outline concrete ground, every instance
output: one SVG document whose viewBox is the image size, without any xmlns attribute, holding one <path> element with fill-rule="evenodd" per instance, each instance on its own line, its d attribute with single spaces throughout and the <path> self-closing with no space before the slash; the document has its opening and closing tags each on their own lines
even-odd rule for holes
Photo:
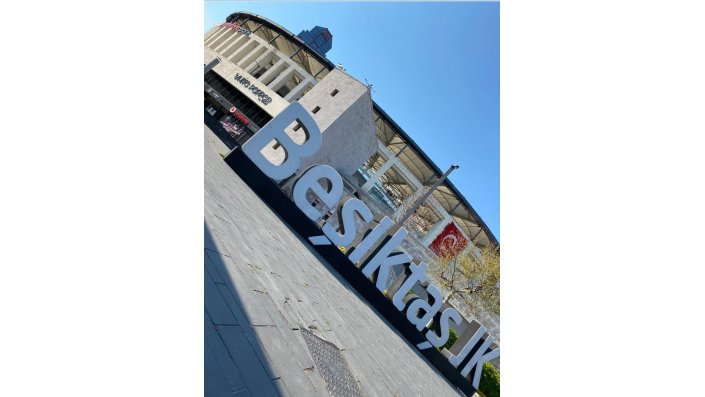
<svg viewBox="0 0 705 397">
<path fill-rule="evenodd" d="M 305 327 L 338 347 L 363 393 L 368 396 L 457 396 L 461 394 L 450 384 L 360 297 L 332 267 L 319 257 L 263 203 L 221 159 L 229 150 L 208 128 L 204 127 L 205 152 L 205 212 L 204 292 L 205 308 L 205 396 L 330 396 L 329 392 L 314 362 L 300 329 Z"/>
</svg>

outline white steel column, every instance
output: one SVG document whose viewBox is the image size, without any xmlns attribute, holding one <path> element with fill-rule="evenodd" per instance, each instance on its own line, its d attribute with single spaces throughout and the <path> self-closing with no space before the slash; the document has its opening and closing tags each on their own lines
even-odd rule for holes
<svg viewBox="0 0 705 397">
<path fill-rule="evenodd" d="M 249 69 L 245 69 L 245 65 L 246 66 L 250 64 L 263 53 L 268 50 L 260 44 L 262 43 L 256 42 L 257 43 L 253 50 L 243 57 L 237 64 L 247 72 Z"/>
<path fill-rule="evenodd" d="M 423 184 L 419 181 L 417 179 L 414 174 L 409 171 L 405 165 L 399 161 L 398 170 L 409 184 L 417 190 L 423 189 Z M 395 154 L 388 149 L 385 145 L 378 141 L 378 151 L 388 158 L 393 158 L 398 159 Z"/>
<path fill-rule="evenodd" d="M 236 33 L 232 29 L 228 28 L 225 28 L 226 30 L 220 35 L 211 42 L 210 47 L 214 49 L 216 49 L 226 40 Z"/>
<path fill-rule="evenodd" d="M 274 51 L 270 49 L 268 49 L 265 53 L 261 55 L 255 60 L 248 65 L 245 69 L 248 73 L 252 73 L 250 72 L 257 66 L 264 66 L 272 59 L 274 55 Z"/>
<path fill-rule="evenodd" d="M 236 64 L 246 55 L 250 53 L 258 44 L 254 41 L 245 39 L 247 41 L 237 41 L 243 44 L 239 44 L 239 48 L 236 49 L 229 55 L 227 57 L 231 62 Z"/>
<path fill-rule="evenodd" d="M 288 82 L 290 78 L 294 75 L 295 69 L 293 66 L 289 66 L 276 78 L 272 82 L 267 85 L 274 91 L 278 90 Z"/>
<path fill-rule="evenodd" d="M 222 53 L 223 50 L 228 47 L 233 43 L 238 40 L 239 37 L 244 36 L 234 31 L 231 32 L 233 33 L 228 36 L 228 37 L 221 41 L 219 45 L 215 46 L 215 50 Z"/>
<path fill-rule="evenodd" d="M 299 98 L 306 89 L 307 88 L 314 85 L 314 79 L 309 78 L 304 80 L 300 83 L 284 97 L 284 99 L 291 102 L 299 99 Z"/>
<path fill-rule="evenodd" d="M 219 30 L 220 26 L 218 24 L 210 29 L 209 30 L 204 36 L 204 42 L 206 41 L 213 36 L 214 33 Z"/>
<path fill-rule="evenodd" d="M 226 33 L 229 28 L 220 26 L 222 27 L 218 27 L 218 29 L 211 34 L 210 37 L 206 38 L 204 42 L 205 46 L 213 48 L 211 46 L 214 41 L 225 33 Z"/>
<path fill-rule="evenodd" d="M 366 191 L 368 191 L 380 178 L 387 170 L 398 163 L 398 159 L 395 157 L 391 157 L 370 177 L 360 189 Z"/>
<path fill-rule="evenodd" d="M 276 75 L 281 72 L 284 68 L 288 66 L 285 59 L 281 59 L 277 62 L 269 69 L 258 79 L 261 83 L 266 85 L 270 82 L 275 79 Z"/>
<path fill-rule="evenodd" d="M 238 34 L 236 39 L 230 42 L 227 46 L 223 48 L 222 52 L 223 56 L 227 58 L 231 56 L 236 50 L 241 48 L 248 41 L 246 35 Z"/>
</svg>

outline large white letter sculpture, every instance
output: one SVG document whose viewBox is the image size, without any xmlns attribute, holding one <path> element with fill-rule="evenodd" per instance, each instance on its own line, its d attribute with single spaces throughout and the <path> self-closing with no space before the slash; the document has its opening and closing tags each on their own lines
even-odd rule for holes
<svg viewBox="0 0 705 397">
<path fill-rule="evenodd" d="M 407 306 L 403 299 L 416 283 L 426 281 L 426 263 L 415 264 L 407 254 L 395 252 L 408 232 L 403 227 L 387 239 L 383 239 L 393 224 L 389 217 L 384 217 L 361 239 L 357 235 L 355 213 L 369 228 L 372 224 L 373 215 L 369 208 L 360 199 L 348 199 L 338 209 L 339 231 L 326 222 L 322 228 L 324 236 L 313 236 L 308 239 L 316 245 L 331 243 L 350 248 L 348 258 L 355 265 L 371 252 L 372 258 L 366 259 L 361 271 L 367 277 L 371 277 L 377 271 L 376 288 L 385 292 L 387 279 L 392 266 L 406 266 L 409 274 L 392 298 L 393 305 L 402 312 L 406 309 L 407 320 L 423 333 L 442 308 L 442 292 L 432 284 L 425 287 L 433 303 L 420 298 L 414 299 Z M 298 102 L 293 102 L 241 147 L 243 151 L 268 177 L 278 181 L 288 178 L 296 172 L 301 164 L 300 158 L 313 155 L 322 145 L 322 134 L 314 119 Z M 293 199 L 298 208 L 312 221 L 317 221 L 324 215 L 321 208 L 317 208 L 306 198 L 309 192 L 330 209 L 344 196 L 343 180 L 339 173 L 330 166 L 317 164 L 308 168 L 294 184 Z M 478 388 L 483 364 L 499 356 L 499 348 L 486 353 L 494 339 L 488 335 L 466 364 L 459 370 L 462 377 L 467 377 L 472 369 L 476 367 L 471 386 Z M 446 308 L 439 317 L 440 336 L 430 329 L 425 333 L 427 341 L 416 345 L 421 350 L 433 347 L 439 348 L 445 344 L 449 336 L 449 322 L 459 325 L 463 319 L 454 308 Z M 457 355 L 451 355 L 449 362 L 457 369 L 487 331 L 481 326 Z M 274 164 L 262 154 L 262 150 L 274 140 L 284 149 L 285 157 L 281 164 Z M 284 129 L 297 120 L 305 131 L 306 139 L 302 144 L 295 143 Z M 385 245 L 374 251 L 380 239 Z"/>
<path fill-rule="evenodd" d="M 293 102 L 285 110 L 275 117 L 242 146 L 243 151 L 266 175 L 275 180 L 280 181 L 292 175 L 299 167 L 301 157 L 311 156 L 320 148 L 322 141 L 322 134 L 317 124 L 312 117 L 299 102 Z M 261 152 L 272 140 L 276 140 L 285 152 L 285 159 L 281 164 L 276 165 L 269 161 Z M 284 130 L 297 119 L 306 134 L 306 140 L 300 145 L 294 142 Z"/>
</svg>

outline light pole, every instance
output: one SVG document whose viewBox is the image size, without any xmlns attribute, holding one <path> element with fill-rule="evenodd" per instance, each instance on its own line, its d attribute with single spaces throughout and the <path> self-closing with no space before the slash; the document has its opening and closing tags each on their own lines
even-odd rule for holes
<svg viewBox="0 0 705 397">
<path fill-rule="evenodd" d="M 448 169 L 414 204 L 395 224 L 390 230 L 389 234 L 392 235 L 403 226 L 404 222 L 411 216 L 414 214 L 418 207 L 422 205 L 425 201 L 442 182 L 448 177 L 451 172 L 459 167 L 459 165 L 453 164 Z"/>
</svg>

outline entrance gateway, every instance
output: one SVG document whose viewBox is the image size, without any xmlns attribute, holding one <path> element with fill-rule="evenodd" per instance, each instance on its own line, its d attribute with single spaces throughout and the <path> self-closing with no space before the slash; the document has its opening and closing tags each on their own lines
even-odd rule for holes
<svg viewBox="0 0 705 397">
<path fill-rule="evenodd" d="M 298 171 L 301 158 L 312 156 L 321 147 L 323 136 L 317 123 L 299 102 L 293 102 L 240 147 L 235 148 L 225 158 L 226 163 L 274 210 L 341 274 L 350 282 L 353 287 L 442 373 L 446 379 L 470 397 L 478 388 L 483 364 L 500 356 L 499 346 L 493 345 L 494 340 L 481 325 L 458 354 L 444 355 L 438 350 L 448 341 L 450 328 L 461 323 L 462 318 L 455 308 L 449 307 L 441 311 L 443 298 L 439 289 L 431 283 L 425 289 L 429 300 L 418 297 L 405 301 L 406 294 L 416 285 L 427 281 L 425 262 L 414 263 L 408 255 L 396 250 L 408 233 L 404 227 L 392 234 L 388 233 L 394 223 L 387 217 L 375 218 L 369 208 L 359 199 L 348 198 L 338 206 L 339 231 L 326 222 L 320 228 L 317 223 L 327 214 L 314 206 L 314 202 L 320 202 L 333 209 L 343 196 L 343 179 L 335 169 L 326 164 L 314 164 L 303 171 L 293 185 L 293 201 L 283 192 L 277 183 L 291 177 Z M 402 267 L 406 278 L 395 291 L 385 291 L 387 279 L 393 267 Z M 274 140 L 286 154 L 281 164 L 273 164 L 262 152 Z M 284 130 L 295 121 L 305 130 L 305 140 L 300 145 L 294 142 Z M 357 233 L 355 216 L 364 222 L 367 229 Z M 339 246 L 347 248 L 344 255 Z"/>
</svg>

